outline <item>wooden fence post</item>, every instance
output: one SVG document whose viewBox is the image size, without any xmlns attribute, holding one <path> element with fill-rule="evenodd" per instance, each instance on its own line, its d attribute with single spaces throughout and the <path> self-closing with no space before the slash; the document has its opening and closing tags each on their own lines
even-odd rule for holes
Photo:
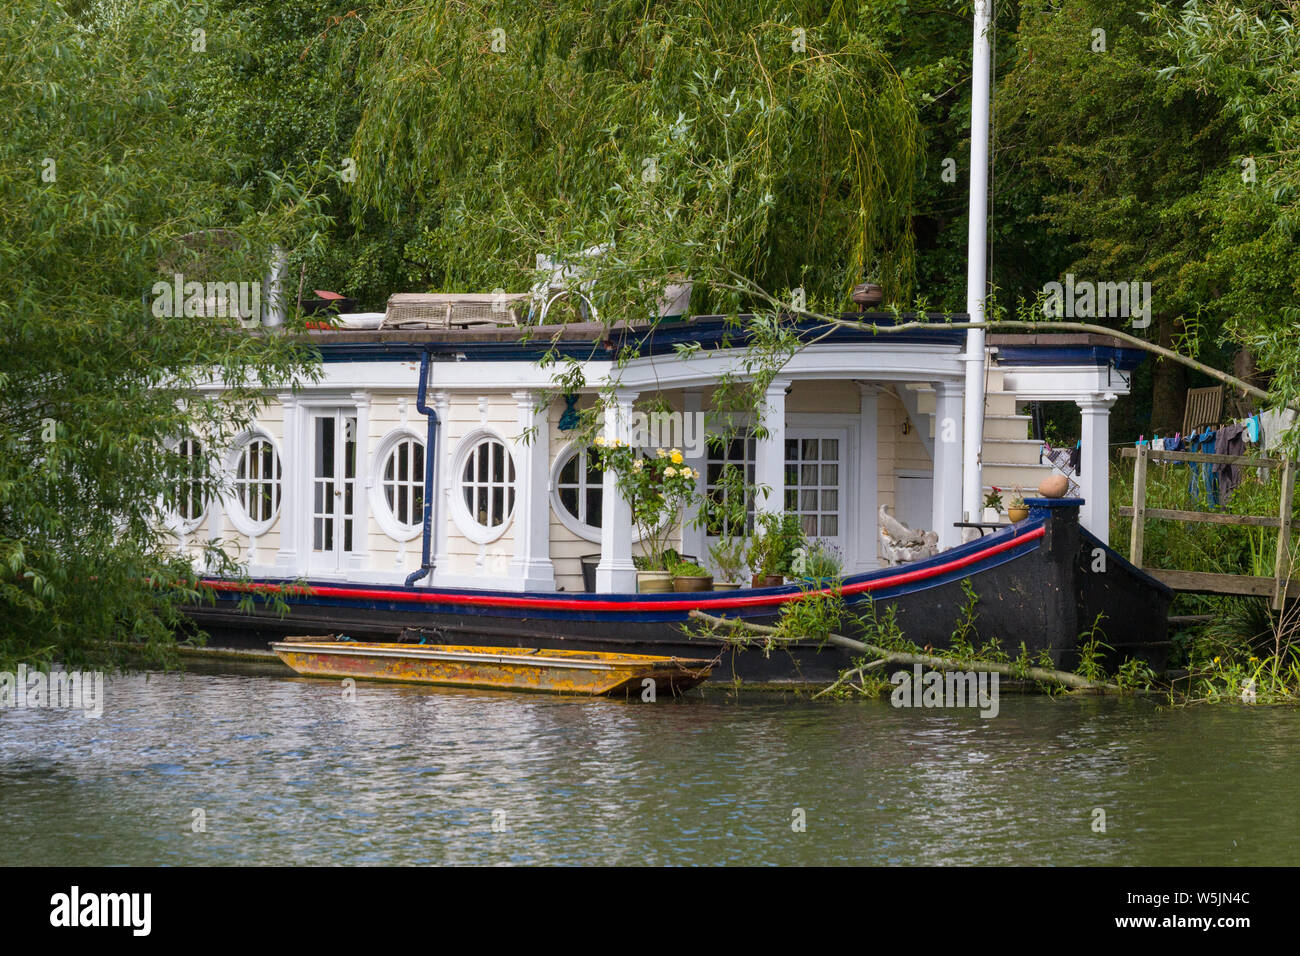
<svg viewBox="0 0 1300 956">
<path fill-rule="evenodd" d="M 1138 445 L 1134 472 L 1133 495 L 1133 513 L 1130 542 L 1130 561 L 1135 567 L 1142 568 L 1145 512 L 1147 461 L 1149 445 Z"/>
<path fill-rule="evenodd" d="M 1289 588 L 1290 576 L 1290 534 L 1294 487 L 1294 477 L 1292 461 L 1289 454 L 1283 456 L 1281 476 L 1278 540 L 1275 560 L 1274 589 L 1272 605 L 1275 611 L 1283 606 Z"/>
</svg>

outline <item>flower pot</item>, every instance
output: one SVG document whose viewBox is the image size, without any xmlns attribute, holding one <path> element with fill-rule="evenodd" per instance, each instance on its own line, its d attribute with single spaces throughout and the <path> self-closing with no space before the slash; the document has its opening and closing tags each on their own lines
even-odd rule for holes
<svg viewBox="0 0 1300 956">
<path fill-rule="evenodd" d="M 999 523 L 1001 519 L 1001 514 L 996 508 L 986 507 L 983 511 L 982 518 L 982 522 L 988 524 Z"/>
<path fill-rule="evenodd" d="M 718 581 L 714 580 L 713 587 L 713 591 L 727 591 L 740 589 L 742 586 L 742 582 L 736 581 Z"/>
<path fill-rule="evenodd" d="M 674 576 L 672 589 L 676 592 L 692 592 L 711 591 L 713 587 L 713 577 L 709 575 L 683 575 L 685 576 Z"/>
<path fill-rule="evenodd" d="M 1024 520 L 1028 517 L 1029 509 L 1025 506 L 1010 506 L 1007 513 L 1009 518 L 1012 522 L 1018 522 Z"/>
<path fill-rule="evenodd" d="M 751 586 L 754 588 L 777 587 L 784 583 L 784 577 L 780 575 L 761 575 L 755 574 L 752 578 Z"/>
<path fill-rule="evenodd" d="M 596 593 L 596 571 L 601 557 L 600 553 L 580 556 L 580 563 L 585 590 L 589 593 Z"/>
<path fill-rule="evenodd" d="M 674 589 L 674 576 L 668 571 L 636 571 L 638 593 L 671 593 Z"/>
<path fill-rule="evenodd" d="M 657 303 L 657 308 L 661 318 L 673 320 L 681 319 L 688 311 L 693 285 L 693 279 L 667 283 Z"/>
</svg>

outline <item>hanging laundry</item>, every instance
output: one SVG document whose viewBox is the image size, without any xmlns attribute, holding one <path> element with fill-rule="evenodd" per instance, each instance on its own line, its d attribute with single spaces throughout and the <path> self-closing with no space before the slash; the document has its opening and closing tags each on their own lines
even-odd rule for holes
<svg viewBox="0 0 1300 956">
<path fill-rule="evenodd" d="M 1261 439 L 1261 424 L 1259 414 L 1254 414 L 1246 421 L 1246 429 L 1247 441 L 1253 444 L 1259 443 Z"/>
<path fill-rule="evenodd" d="M 1077 443 L 1069 453 L 1068 464 L 1069 472 L 1076 475 L 1081 474 L 1081 443 Z"/>
<path fill-rule="evenodd" d="M 1219 430 L 1215 442 L 1215 454 L 1232 455 L 1242 455 L 1245 451 L 1245 429 L 1242 425 L 1233 423 Z M 1219 491 L 1223 501 L 1226 502 L 1234 489 L 1239 485 L 1242 479 L 1241 470 L 1237 464 L 1217 463 L 1213 466 L 1217 473 Z"/>
<path fill-rule="evenodd" d="M 1194 502 L 1207 504 L 1211 507 L 1218 507 L 1217 475 L 1208 462 L 1191 462 L 1188 489 L 1189 498 Z M 1187 436 L 1187 449 L 1193 453 L 1209 454 L 1214 453 L 1216 433 L 1207 428 L 1204 432 Z"/>
</svg>

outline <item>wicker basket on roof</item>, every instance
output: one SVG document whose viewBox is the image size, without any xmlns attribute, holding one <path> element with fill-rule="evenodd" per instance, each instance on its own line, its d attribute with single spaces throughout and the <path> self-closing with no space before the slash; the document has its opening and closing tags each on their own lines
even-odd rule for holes
<svg viewBox="0 0 1300 956">
<path fill-rule="evenodd" d="M 421 328 L 440 329 L 463 328 L 474 326 L 517 326 L 519 322 L 519 311 L 531 296 L 527 293 L 504 294 L 498 293 L 472 294 L 444 293 L 398 293 L 390 296 L 381 328 Z"/>
</svg>

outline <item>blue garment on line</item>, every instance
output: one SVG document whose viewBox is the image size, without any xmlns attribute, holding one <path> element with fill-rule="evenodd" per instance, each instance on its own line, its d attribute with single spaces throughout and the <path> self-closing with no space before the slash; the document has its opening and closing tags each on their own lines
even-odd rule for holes
<svg viewBox="0 0 1300 956">
<path fill-rule="evenodd" d="M 1188 489 L 1188 496 L 1194 502 L 1203 501 L 1213 508 L 1218 506 L 1217 476 L 1209 462 L 1191 462 Z M 1186 436 L 1188 450 L 1196 453 L 1213 454 L 1217 432 L 1207 429 L 1203 433 Z"/>
</svg>

